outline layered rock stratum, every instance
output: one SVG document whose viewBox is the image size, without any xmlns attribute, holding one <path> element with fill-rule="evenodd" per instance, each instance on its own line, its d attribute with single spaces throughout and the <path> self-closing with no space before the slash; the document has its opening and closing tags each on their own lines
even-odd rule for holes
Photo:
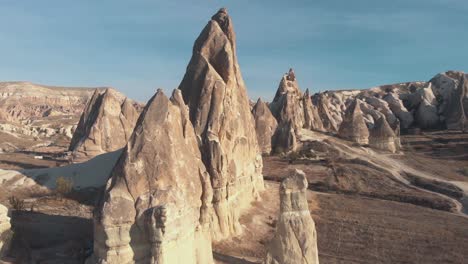
<svg viewBox="0 0 468 264">
<path fill-rule="evenodd" d="M 262 153 L 265 154 L 270 154 L 272 149 L 272 139 L 277 127 L 277 122 L 275 118 L 272 114 L 268 106 L 259 98 L 257 102 L 252 109 L 252 113 L 254 117 L 255 123 L 255 127 L 257 136 L 257 140 Z"/>
<path fill-rule="evenodd" d="M 254 119 L 250 111 L 249 101 L 237 59 L 236 48 L 236 38 L 231 18 L 225 9 L 220 9 L 210 20 L 195 42 L 193 49 L 193 54 L 184 77 L 179 87 L 182 92 L 184 100 L 189 107 L 190 113 L 190 119 L 195 129 L 203 160 L 209 174 L 214 193 L 212 202 L 215 212 L 212 219 L 212 233 L 215 240 L 221 239 L 241 232 L 241 227 L 238 220 L 242 211 L 258 196 L 258 191 L 263 189 L 262 162 L 261 154 L 257 141 Z"/>
<path fill-rule="evenodd" d="M 306 193 L 308 183 L 304 171 L 296 170 L 283 180 L 280 186 L 280 211 L 276 225 L 276 229 L 274 237 L 267 247 L 267 255 L 264 264 L 318 264 L 317 233 L 315 228 L 315 224 L 310 214 Z"/>
<path fill-rule="evenodd" d="M 189 113 L 179 90 L 175 90 L 170 100 L 159 90 L 148 103 L 143 112 L 127 145 L 112 172 L 104 193 L 95 215 L 94 255 L 87 263 L 143 263 L 198 264 L 213 263 L 211 248 L 210 228 L 210 219 L 213 215 L 211 202 L 213 195 L 209 175 L 203 163 L 197 142 L 197 138 L 189 119 Z"/>
<path fill-rule="evenodd" d="M 132 132 L 139 115 L 138 112 L 134 106 L 134 102 L 113 89 L 107 89 L 103 91 L 96 90 L 81 116 L 80 120 L 70 143 L 69 150 L 73 152 L 76 157 L 92 157 L 100 154 L 117 150 L 124 147 L 128 140 Z"/>
</svg>

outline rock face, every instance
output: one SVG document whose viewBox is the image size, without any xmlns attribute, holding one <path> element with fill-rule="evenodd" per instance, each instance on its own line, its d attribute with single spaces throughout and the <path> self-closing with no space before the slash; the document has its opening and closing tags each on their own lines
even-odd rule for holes
<svg viewBox="0 0 468 264">
<path fill-rule="evenodd" d="M 211 212 L 212 191 L 209 176 L 202 161 L 195 134 L 189 119 L 188 110 L 183 101 L 180 91 L 175 90 L 170 100 L 160 91 L 149 101 L 140 118 L 131 137 L 113 171 L 95 215 L 94 255 L 87 263 L 106 263 L 110 264 L 125 263 L 155 263 L 196 264 L 213 263 L 209 227 Z"/>
<path fill-rule="evenodd" d="M 465 131 L 467 127 L 468 103 L 468 82 L 466 74 L 461 74 L 460 78 L 458 79 L 457 86 L 450 89 L 446 89 L 444 93 L 440 92 L 443 99 L 443 103 L 440 108 L 447 127 L 448 129 Z"/>
<path fill-rule="evenodd" d="M 272 139 L 273 149 L 272 147 L 273 153 L 286 153 L 294 151 L 298 148 L 298 141 L 296 135 L 296 130 L 292 120 L 289 121 L 278 126 Z"/>
<path fill-rule="evenodd" d="M 11 227 L 10 223 L 10 219 L 8 216 L 8 209 L 4 206 L 0 204 L 0 258 L 4 256 L 9 247 L 11 239 L 12 234 L 10 229 Z"/>
<path fill-rule="evenodd" d="M 425 129 L 438 128 L 440 119 L 438 113 L 436 97 L 434 95 L 431 86 L 432 86 L 430 82 L 428 87 L 418 90 L 418 94 L 420 98 L 420 101 L 416 110 L 415 114 L 415 118 L 417 123 L 419 127 Z"/>
<path fill-rule="evenodd" d="M 132 132 L 139 115 L 132 103 L 131 100 L 124 97 L 113 89 L 107 89 L 103 92 L 96 90 L 86 107 L 81 117 L 78 125 L 73 135 L 69 148 L 77 157 L 92 157 L 100 154 L 117 150 L 125 146 Z"/>
<path fill-rule="evenodd" d="M 317 95 L 316 96 L 316 103 L 318 110 L 319 115 L 321 119 L 325 130 L 329 132 L 337 132 L 339 127 L 339 124 L 332 115 L 330 109 L 331 104 L 328 98 L 325 93 L 321 93 Z"/>
<path fill-rule="evenodd" d="M 272 138 L 276 130 L 277 126 L 277 122 L 267 105 L 259 98 L 257 102 L 252 109 L 252 113 L 254 117 L 255 121 L 255 127 L 257 136 L 257 140 L 262 153 L 265 154 L 270 154 L 272 149 Z"/>
<path fill-rule="evenodd" d="M 398 143 L 397 137 L 392 129 L 384 117 L 380 117 L 375 123 L 374 127 L 370 130 L 369 143 L 370 147 L 387 151 L 394 153 L 398 150 L 397 141 Z"/>
<path fill-rule="evenodd" d="M 399 97 L 398 94 L 393 93 L 389 92 L 391 93 L 386 94 L 383 98 L 388 104 L 393 113 L 397 116 L 400 121 L 401 128 L 407 129 L 413 124 L 414 120 L 413 114 L 409 112 L 405 107 L 402 101 Z"/>
<path fill-rule="evenodd" d="M 238 220 L 243 209 L 249 205 L 251 201 L 258 197 L 258 191 L 263 189 L 262 162 L 260 150 L 258 146 L 253 117 L 250 111 L 248 96 L 237 60 L 236 49 L 236 39 L 231 19 L 225 9 L 221 9 L 211 19 L 201 33 L 194 45 L 193 54 L 184 77 L 179 87 L 183 94 L 184 100 L 189 107 L 190 113 L 190 119 L 195 129 L 204 163 L 209 173 L 214 192 L 212 201 L 215 212 L 212 219 L 212 234 L 214 239 L 218 240 L 240 232 L 241 228 Z"/>
<path fill-rule="evenodd" d="M 307 89 L 303 96 L 302 100 L 302 104 L 304 109 L 304 128 L 317 131 L 325 132 L 325 128 L 324 127 L 317 108 L 312 102 L 311 97 L 309 93 L 309 90 Z"/>
<path fill-rule="evenodd" d="M 314 222 L 309 211 L 306 193 L 308 183 L 304 173 L 297 169 L 293 174 L 283 180 L 280 186 L 280 213 L 276 227 L 275 236 L 268 246 L 267 251 L 268 251 L 265 264 L 319 264 L 317 244 L 317 235 Z"/>
<path fill-rule="evenodd" d="M 338 134 L 341 137 L 350 141 L 352 141 L 362 145 L 368 144 L 369 135 L 369 131 L 363 116 L 363 112 L 361 110 L 361 102 L 359 99 L 355 99 L 351 104 L 346 111 L 344 119 L 340 126 Z"/>
</svg>

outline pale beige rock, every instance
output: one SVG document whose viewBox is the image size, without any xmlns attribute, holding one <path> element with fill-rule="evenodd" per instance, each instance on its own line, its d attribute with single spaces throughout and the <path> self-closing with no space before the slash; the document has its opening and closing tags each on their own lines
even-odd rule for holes
<svg viewBox="0 0 468 264">
<path fill-rule="evenodd" d="M 262 171 L 262 157 L 257 141 L 254 119 L 250 111 L 248 96 L 237 60 L 235 35 L 231 19 L 227 13 L 226 9 L 221 9 L 211 19 L 201 33 L 194 45 L 193 54 L 184 77 L 179 87 L 183 94 L 184 100 L 189 107 L 190 113 L 190 119 L 195 129 L 204 163 L 210 175 L 211 183 L 214 189 L 213 206 L 215 211 L 211 220 L 213 239 L 219 240 L 241 232 L 239 218 L 244 209 L 248 207 L 251 201 L 258 198 L 258 191 L 264 189 Z"/>
<path fill-rule="evenodd" d="M 264 264 L 318 264 L 317 233 L 315 228 L 315 224 L 310 214 L 306 194 L 308 183 L 304 173 L 299 170 L 295 170 L 291 175 L 283 180 L 280 186 L 280 214 L 279 214 L 274 237 L 267 247 L 267 255 Z"/>
<path fill-rule="evenodd" d="M 10 218 L 8 216 L 8 209 L 4 206 L 0 204 L 0 258 L 4 256 L 7 252 L 8 251 L 12 236 L 11 226 L 10 222 Z"/>
<path fill-rule="evenodd" d="M 355 99 L 350 105 L 346 111 L 344 119 L 340 126 L 338 134 L 340 137 L 357 143 L 363 145 L 368 144 L 369 135 L 369 131 L 363 116 L 363 112 L 361 110 L 361 100 Z"/>
<path fill-rule="evenodd" d="M 125 146 L 132 132 L 139 115 L 132 103 L 130 99 L 123 97 L 113 89 L 107 89 L 103 92 L 96 90 L 86 107 L 81 117 L 78 125 L 75 131 L 70 144 L 69 150 L 74 152 L 74 156 L 80 158 L 84 157 L 89 158 L 100 154 L 117 150 Z"/>
<path fill-rule="evenodd" d="M 324 127 L 317 108 L 312 102 L 311 97 L 309 93 L 309 89 L 306 89 L 306 91 L 303 96 L 302 100 L 302 104 L 304 109 L 304 128 L 322 132 L 326 132 Z"/>
<path fill-rule="evenodd" d="M 175 90 L 170 100 L 159 90 L 146 106 L 127 145 L 113 170 L 95 215 L 94 255 L 87 263 L 127 264 L 125 263 L 198 264 L 213 263 L 209 228 L 211 212 L 212 191 L 209 176 L 202 161 L 195 133 L 189 119 L 189 115 L 179 90 Z"/>
<path fill-rule="evenodd" d="M 253 115 L 255 120 L 255 126 L 258 144 L 263 154 L 270 154 L 272 149 L 272 139 L 277 127 L 277 122 L 267 105 L 259 98 L 257 102 L 254 106 L 252 110 Z"/>
<path fill-rule="evenodd" d="M 394 132 L 384 117 L 380 117 L 375 123 L 374 127 L 370 130 L 369 143 L 370 147 L 391 152 L 391 153 L 395 153 L 397 150 L 397 141 L 396 136 Z"/>
<path fill-rule="evenodd" d="M 387 93 L 383 98 L 388 104 L 392 112 L 397 116 L 400 121 L 400 122 L 402 128 L 407 129 L 413 124 L 414 120 L 414 118 L 412 114 L 407 110 L 403 104 L 402 100 L 400 99 L 398 94 L 394 93 Z"/>
<path fill-rule="evenodd" d="M 415 117 L 418 127 L 425 129 L 438 128 L 440 124 L 439 125 L 440 118 L 438 114 L 437 103 L 436 97 L 434 95 L 431 86 L 433 84 L 429 83 L 428 87 L 423 88 L 419 89 L 417 93 L 421 99 L 415 113 Z"/>
<path fill-rule="evenodd" d="M 339 127 L 339 124 L 335 118 L 332 114 L 330 110 L 331 105 L 329 100 L 326 94 L 322 93 L 319 93 L 316 98 L 318 111 L 324 127 L 326 131 L 331 132 L 337 132 Z"/>
</svg>

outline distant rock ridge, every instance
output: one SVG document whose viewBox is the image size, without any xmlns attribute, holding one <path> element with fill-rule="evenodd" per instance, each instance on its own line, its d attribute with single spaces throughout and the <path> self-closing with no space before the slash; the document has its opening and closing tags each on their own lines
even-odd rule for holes
<svg viewBox="0 0 468 264">
<path fill-rule="evenodd" d="M 213 188 L 213 198 L 212 202 L 214 210 L 211 220 L 213 240 L 220 240 L 241 232 L 242 228 L 239 223 L 239 218 L 243 210 L 248 207 L 251 201 L 258 198 L 258 191 L 264 190 L 262 171 L 262 158 L 256 135 L 254 118 L 251 113 L 246 89 L 237 60 L 236 49 L 236 39 L 232 21 L 225 8 L 218 11 L 207 24 L 195 42 L 193 49 L 193 54 L 179 88 L 182 92 L 184 100 L 189 108 L 191 124 L 193 124 L 204 163 L 210 175 L 211 184 Z"/>
<path fill-rule="evenodd" d="M 76 157 L 92 157 L 103 153 L 117 150 L 125 146 L 132 132 L 139 115 L 138 111 L 133 107 L 133 102 L 116 91 L 112 89 L 107 89 L 103 91 L 96 90 L 87 105 L 74 132 L 69 148 L 69 150 L 73 152 Z"/>
<path fill-rule="evenodd" d="M 175 90 L 169 100 L 165 95 L 160 89 L 148 103 L 140 117 L 132 135 L 121 156 L 113 170 L 95 214 L 94 254 L 87 263 L 115 264 L 128 263 L 190 264 L 213 264 L 210 233 L 210 219 L 213 215 L 212 203 L 213 192 L 208 172 L 204 166 L 193 127 L 190 122 L 188 110 L 179 90 Z"/>
<path fill-rule="evenodd" d="M 277 126 L 277 122 L 270 110 L 268 106 L 259 98 L 257 102 L 252 109 L 252 113 L 254 117 L 255 123 L 255 127 L 257 136 L 257 140 L 262 153 L 265 154 L 270 154 L 272 149 L 272 138 L 276 130 Z"/>
<path fill-rule="evenodd" d="M 276 229 L 274 237 L 267 246 L 267 255 L 264 264 L 318 264 L 317 233 L 315 228 L 315 224 L 310 214 L 306 193 L 308 185 L 304 172 L 299 170 L 295 170 L 286 178 L 282 182 L 280 186 L 280 211 L 276 225 Z"/>
</svg>

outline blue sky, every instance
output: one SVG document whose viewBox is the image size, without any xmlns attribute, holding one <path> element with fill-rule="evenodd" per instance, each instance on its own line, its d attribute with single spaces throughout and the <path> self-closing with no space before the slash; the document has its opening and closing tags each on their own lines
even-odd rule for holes
<svg viewBox="0 0 468 264">
<path fill-rule="evenodd" d="M 227 7 L 233 19 L 236 32 L 239 62 L 250 96 L 254 99 L 260 96 L 268 100 L 273 97 L 281 77 L 290 67 L 294 68 L 302 89 L 309 88 L 314 92 L 330 89 L 353 88 L 365 88 L 381 84 L 418 80 L 427 80 L 439 72 L 451 69 L 468 71 L 468 0 L 340 0 L 315 0 L 279 1 L 241 0 L 232 1 L 199 0 L 195 1 L 119 0 L 0 0 L 0 81 L 24 80 L 42 84 L 70 86 L 111 86 L 140 101 L 145 101 L 160 87 L 168 91 L 178 87 L 190 58 L 194 41 L 212 15 L 222 6 Z"/>
</svg>

